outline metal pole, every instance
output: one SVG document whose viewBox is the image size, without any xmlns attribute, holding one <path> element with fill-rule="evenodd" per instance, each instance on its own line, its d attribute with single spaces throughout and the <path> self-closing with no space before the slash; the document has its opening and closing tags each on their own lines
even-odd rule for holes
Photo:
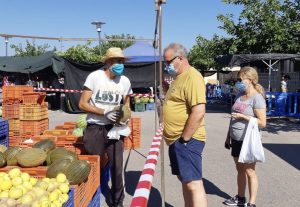
<svg viewBox="0 0 300 207">
<path fill-rule="evenodd" d="M 8 37 L 5 37 L 5 53 L 7 57 L 8 55 Z"/>
<path fill-rule="evenodd" d="M 162 68 L 162 1 L 160 0 L 159 3 L 159 57 L 160 55 L 159 66 L 160 84 L 160 93 L 162 93 L 162 75 L 163 77 Z M 162 140 L 160 149 L 161 159 L 161 193 L 162 203 L 162 207 L 165 207 L 165 178 L 164 159 L 164 140 L 163 142 Z M 162 94 L 160 94 L 160 97 L 162 97 Z"/>
<path fill-rule="evenodd" d="M 101 30 L 96 31 L 98 32 L 99 43 L 99 47 L 100 55 L 102 54 L 101 41 L 101 33 L 100 35 L 101 31 Z"/>
<path fill-rule="evenodd" d="M 272 69 L 271 65 L 272 63 L 270 59 L 269 62 L 269 67 L 268 65 L 269 73 L 269 86 L 268 89 L 270 93 L 271 91 L 271 69 Z"/>
</svg>

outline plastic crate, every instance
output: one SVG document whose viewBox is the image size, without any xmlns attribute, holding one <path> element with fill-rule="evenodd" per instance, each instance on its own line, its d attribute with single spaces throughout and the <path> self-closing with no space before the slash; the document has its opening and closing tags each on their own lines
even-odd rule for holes
<svg viewBox="0 0 300 207">
<path fill-rule="evenodd" d="M 73 130 L 77 127 L 74 125 L 59 125 L 55 127 L 55 129 L 62 130 Z"/>
<path fill-rule="evenodd" d="M 145 110 L 145 103 L 135 103 L 134 107 L 134 111 L 137 112 L 144 112 Z"/>
<path fill-rule="evenodd" d="M 46 93 L 44 92 L 25 92 L 24 94 L 23 92 L 21 99 L 23 104 L 41 104 L 39 105 L 43 104 L 46 96 Z"/>
<path fill-rule="evenodd" d="M 2 136 L 4 137 L 0 137 L 0 145 L 5 145 L 3 146 L 9 147 L 8 137 L 6 136 Z"/>
<path fill-rule="evenodd" d="M 24 137 L 20 137 L 16 139 L 12 139 L 11 144 L 10 142 L 10 146 L 18 146 L 24 148 L 31 147 L 36 143 L 45 139 L 49 139 L 53 141 L 55 144 L 57 141 L 57 137 L 55 136 L 46 136 L 41 135 L 37 136 L 30 136 L 23 138 Z M 29 139 L 33 140 L 32 141 L 32 143 L 26 143 L 25 141 Z"/>
<path fill-rule="evenodd" d="M 56 146 L 59 147 L 64 147 L 71 151 L 77 153 L 75 154 L 81 155 L 86 154 L 82 138 L 81 137 L 77 137 L 73 135 L 62 135 L 57 137 Z"/>
<path fill-rule="evenodd" d="M 49 128 L 49 121 L 48 119 L 44 119 L 42 120 L 37 121 L 25 120 L 21 120 L 20 123 L 20 132 L 21 136 L 25 136 L 23 137 L 29 136 L 40 135 L 46 130 Z"/>
<path fill-rule="evenodd" d="M 72 125 L 76 126 L 77 123 L 75 122 L 64 122 L 63 126 L 64 125 Z"/>
<path fill-rule="evenodd" d="M 124 138 L 124 150 L 135 149 L 137 149 L 141 147 L 141 118 L 139 117 L 132 117 L 130 120 L 129 125 L 128 125 L 131 129 L 131 134 L 127 137 Z"/>
<path fill-rule="evenodd" d="M 146 110 L 155 110 L 155 104 L 153 103 L 147 103 L 146 106 Z"/>
<path fill-rule="evenodd" d="M 18 119 L 9 119 L 8 122 L 9 127 L 9 131 L 19 131 L 20 129 L 20 120 Z"/>
<path fill-rule="evenodd" d="M 88 205 L 88 207 L 100 207 L 101 192 L 101 188 L 99 187 L 94 195 L 92 199 Z"/>
<path fill-rule="evenodd" d="M 18 119 L 19 117 L 19 103 L 3 103 L 2 108 L 2 114 L 3 112 L 2 116 L 3 118 L 12 119 Z"/>
<path fill-rule="evenodd" d="M 45 130 L 43 133 L 43 135 L 46 135 L 59 136 L 72 135 L 72 131 L 68 130 Z"/>
<path fill-rule="evenodd" d="M 14 86 L 3 86 L 3 101 L 5 102 L 11 100 L 19 100 L 19 103 L 21 100 L 21 96 L 22 98 L 23 93 L 29 92 L 33 92 L 33 87 L 31 86 L 21 85 L 18 85 Z"/>
<path fill-rule="evenodd" d="M 0 119 L 0 139 L 3 139 L 4 136 L 8 137 L 8 127 L 9 129 L 8 121 L 4 119 Z"/>
<path fill-rule="evenodd" d="M 20 120 L 38 120 L 47 119 L 48 117 L 48 104 L 47 102 L 40 105 L 38 104 L 26 105 L 28 104 L 20 104 L 19 110 Z"/>
</svg>

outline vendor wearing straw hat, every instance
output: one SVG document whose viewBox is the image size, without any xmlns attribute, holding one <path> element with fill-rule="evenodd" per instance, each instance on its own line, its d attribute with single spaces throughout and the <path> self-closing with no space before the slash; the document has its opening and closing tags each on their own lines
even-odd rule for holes
<svg viewBox="0 0 300 207">
<path fill-rule="evenodd" d="M 117 106 L 119 106 L 122 100 L 125 105 L 129 106 L 130 100 L 128 95 L 132 93 L 131 84 L 128 78 L 123 75 L 124 69 L 124 63 L 126 58 L 120 48 L 113 47 L 108 49 L 101 61 L 105 63 L 104 70 L 101 69 L 91 73 L 87 78 L 84 84 L 84 89 L 79 102 L 80 109 L 87 112 L 87 122 L 88 124 L 83 139 L 85 148 L 88 154 L 100 155 L 102 159 L 107 151 L 107 153 L 112 173 L 112 186 L 111 197 L 109 205 L 112 206 L 123 206 L 124 195 L 123 174 L 123 136 L 119 139 L 108 139 L 107 134 L 112 128 L 118 117 L 117 112 L 113 109 Z"/>
</svg>

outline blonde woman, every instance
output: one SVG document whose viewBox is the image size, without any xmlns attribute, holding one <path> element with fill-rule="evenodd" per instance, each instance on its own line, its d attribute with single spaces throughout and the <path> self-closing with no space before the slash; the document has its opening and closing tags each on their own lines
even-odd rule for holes
<svg viewBox="0 0 300 207">
<path fill-rule="evenodd" d="M 248 123 L 251 117 L 257 118 L 259 128 L 264 128 L 266 125 L 266 105 L 264 95 L 264 90 L 262 86 L 258 84 L 258 75 L 256 70 L 251 67 L 243 67 L 238 74 L 238 80 L 235 86 L 235 88 L 238 93 L 236 100 L 232 108 L 232 114 L 229 129 L 225 143 L 225 147 L 228 148 L 232 147 L 231 155 L 233 156 L 237 171 L 237 177 L 238 191 L 237 195 L 224 201 L 224 205 L 235 206 L 245 206 L 256 207 L 255 203 L 258 189 L 258 179 L 255 170 L 256 163 L 244 164 L 246 163 L 239 163 L 238 160 Z M 247 182 L 248 180 L 248 185 L 250 197 L 247 204 L 245 194 Z"/>
</svg>

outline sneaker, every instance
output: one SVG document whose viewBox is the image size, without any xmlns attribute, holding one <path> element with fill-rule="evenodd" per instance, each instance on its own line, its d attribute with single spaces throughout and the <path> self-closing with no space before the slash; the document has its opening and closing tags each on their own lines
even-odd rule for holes
<svg viewBox="0 0 300 207">
<path fill-rule="evenodd" d="M 246 204 L 246 199 L 245 197 L 241 197 L 237 195 L 236 196 L 228 199 L 223 202 L 223 204 L 230 206 L 245 206 Z"/>
<path fill-rule="evenodd" d="M 247 203 L 247 206 L 252 207 L 256 207 L 256 205 L 255 204 Z"/>
</svg>

